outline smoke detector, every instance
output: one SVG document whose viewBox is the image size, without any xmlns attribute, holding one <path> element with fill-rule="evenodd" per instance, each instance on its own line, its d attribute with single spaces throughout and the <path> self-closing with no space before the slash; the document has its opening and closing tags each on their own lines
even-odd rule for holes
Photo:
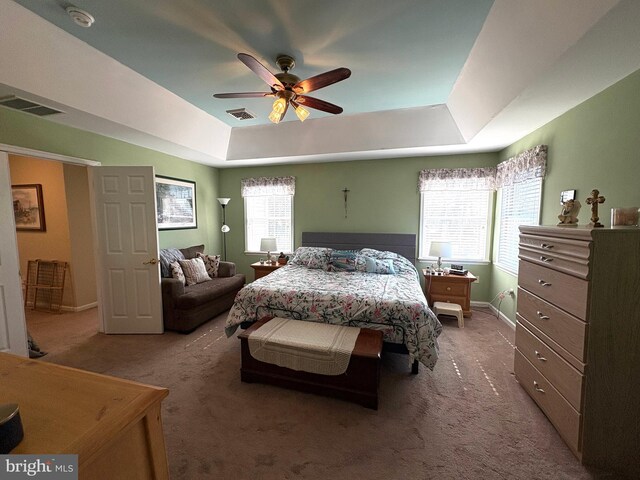
<svg viewBox="0 0 640 480">
<path fill-rule="evenodd" d="M 87 28 L 91 27 L 95 21 L 94 17 L 89 13 L 75 6 L 71 5 L 65 8 L 67 13 L 72 19 L 76 24 L 82 27 Z"/>
</svg>

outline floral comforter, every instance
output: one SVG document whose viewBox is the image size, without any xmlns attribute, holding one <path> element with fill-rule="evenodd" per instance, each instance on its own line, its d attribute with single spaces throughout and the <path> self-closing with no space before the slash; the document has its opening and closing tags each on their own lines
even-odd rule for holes
<svg viewBox="0 0 640 480">
<path fill-rule="evenodd" d="M 376 329 L 384 331 L 384 341 L 404 344 L 409 352 L 410 362 L 416 359 L 432 370 L 438 358 L 438 346 L 437 339 L 443 327 L 428 306 L 414 270 L 394 275 L 385 275 L 361 272 L 333 272 L 296 265 L 287 265 L 245 286 L 238 294 L 228 316 L 226 327 L 226 336 L 231 336 L 241 322 L 252 322 L 267 315 Z"/>
</svg>

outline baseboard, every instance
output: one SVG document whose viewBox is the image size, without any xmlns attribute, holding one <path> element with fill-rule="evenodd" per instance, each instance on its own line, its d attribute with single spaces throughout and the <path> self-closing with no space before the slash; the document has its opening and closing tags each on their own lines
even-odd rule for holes
<svg viewBox="0 0 640 480">
<path fill-rule="evenodd" d="M 490 309 L 497 315 L 500 320 L 501 320 L 508 326 L 512 329 L 515 330 L 515 322 L 514 322 L 501 312 L 499 312 L 497 308 L 491 304 L 488 304 Z"/>
<path fill-rule="evenodd" d="M 75 307 L 67 306 L 61 306 L 61 310 L 63 311 L 70 312 L 79 312 L 87 310 L 93 308 L 97 307 L 97 301 L 91 303 Z"/>
</svg>

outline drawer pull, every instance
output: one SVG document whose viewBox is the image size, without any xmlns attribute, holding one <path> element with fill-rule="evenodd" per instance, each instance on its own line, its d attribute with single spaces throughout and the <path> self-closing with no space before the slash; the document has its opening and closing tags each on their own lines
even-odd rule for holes
<svg viewBox="0 0 640 480">
<path fill-rule="evenodd" d="M 547 361 L 547 360 L 540 352 L 536 351 L 535 350 L 535 354 L 538 360 L 543 361 Z"/>
<path fill-rule="evenodd" d="M 541 279 L 539 279 L 538 282 L 541 286 L 546 287 L 548 287 L 552 285 L 552 284 L 545 281 Z"/>
<path fill-rule="evenodd" d="M 534 381 L 533 383 L 534 385 L 534 389 L 538 392 L 545 393 L 545 390 L 541 388 L 540 387 L 538 383 L 539 382 Z"/>
<path fill-rule="evenodd" d="M 446 289 L 447 291 L 451 291 L 451 287 L 446 287 Z"/>
<path fill-rule="evenodd" d="M 553 261 L 554 259 L 549 257 L 541 256 L 539 257 L 542 262 L 548 263 Z"/>
<path fill-rule="evenodd" d="M 550 317 L 543 314 L 542 312 L 538 311 L 536 312 L 539 318 L 540 319 L 544 320 L 548 320 Z"/>
<path fill-rule="evenodd" d="M 554 245 L 543 243 L 541 243 L 540 246 L 541 248 L 546 249 L 551 249 L 555 246 Z"/>
</svg>

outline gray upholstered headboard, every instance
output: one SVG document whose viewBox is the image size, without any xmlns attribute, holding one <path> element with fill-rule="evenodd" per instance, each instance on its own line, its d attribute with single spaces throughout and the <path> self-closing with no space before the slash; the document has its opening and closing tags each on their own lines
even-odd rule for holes
<svg viewBox="0 0 640 480">
<path fill-rule="evenodd" d="M 383 251 L 391 251 L 399 254 L 405 257 L 415 264 L 416 256 L 416 234 L 367 233 L 323 232 L 302 232 L 302 246 L 311 246 L 350 250 L 365 248 L 370 248 Z"/>
</svg>

